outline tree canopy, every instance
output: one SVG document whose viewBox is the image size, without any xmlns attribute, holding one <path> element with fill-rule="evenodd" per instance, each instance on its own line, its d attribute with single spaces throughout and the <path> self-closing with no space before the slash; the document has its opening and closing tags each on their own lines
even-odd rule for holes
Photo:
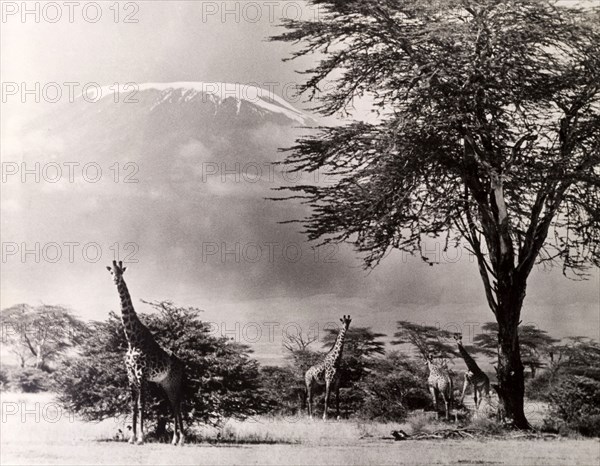
<svg viewBox="0 0 600 466">
<path fill-rule="evenodd" d="M 341 127 L 321 128 L 321 134 L 298 141 L 287 161 L 300 170 L 324 169 L 339 176 L 339 181 L 326 187 L 295 186 L 290 189 L 303 192 L 316 209 L 306 224 L 311 239 L 326 236 L 334 240 L 352 240 L 365 253 L 367 266 L 377 263 L 391 247 L 416 252 L 424 236 L 459 233 L 496 268 L 501 240 L 516 247 L 518 268 L 528 271 L 544 246 L 543 260 L 562 259 L 565 267 L 578 270 L 587 263 L 599 264 L 598 235 L 600 205 L 597 193 L 600 138 L 600 35 L 591 15 L 575 9 L 559 8 L 545 1 L 393 1 L 389 0 L 339 1 L 314 0 L 325 9 L 319 21 L 286 21 L 289 31 L 274 39 L 306 43 L 293 57 L 322 52 L 326 58 L 308 72 L 312 77 L 299 89 L 321 99 L 317 109 L 326 114 L 348 110 L 356 96 L 369 95 L 379 110 L 379 123 L 354 122 Z M 330 78 L 337 85 L 322 93 L 319 85 Z M 481 236 L 491 254 L 482 249 Z M 549 229 L 554 233 L 545 241 Z"/>
<path fill-rule="evenodd" d="M 453 359 L 455 346 L 448 341 L 452 336 L 450 331 L 439 329 L 438 327 L 406 321 L 397 321 L 398 331 L 394 334 L 395 340 L 391 341 L 393 345 L 408 344 L 413 347 L 424 360 L 430 356 L 446 359 Z"/>
</svg>

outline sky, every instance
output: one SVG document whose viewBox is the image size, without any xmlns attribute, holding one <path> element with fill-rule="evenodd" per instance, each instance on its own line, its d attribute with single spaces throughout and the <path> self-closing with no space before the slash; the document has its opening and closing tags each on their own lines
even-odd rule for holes
<svg viewBox="0 0 600 466">
<path fill-rule="evenodd" d="M 238 228 L 250 228 L 249 239 L 263 242 L 275 234 L 282 234 L 299 246 L 305 257 L 298 262 L 279 252 L 274 259 L 251 264 L 190 262 L 189 251 L 169 249 L 173 262 L 166 268 L 153 262 L 152 267 L 132 266 L 128 280 L 132 293 L 147 300 L 170 299 L 181 305 L 196 306 L 204 310 L 203 317 L 229 336 L 251 344 L 262 360 L 276 363 L 281 357 L 280 341 L 284 328 L 321 329 L 345 314 L 352 314 L 354 324 L 392 335 L 397 320 L 410 320 L 468 333 L 492 319 L 473 258 L 463 249 L 442 253 L 441 241 L 428 243 L 429 253 L 442 263 L 432 268 L 419 259 L 393 252 L 378 268 L 369 272 L 362 269 L 359 256 L 347 245 L 315 254 L 294 226 L 278 224 L 283 208 L 261 207 L 248 210 L 236 209 L 224 214 L 212 209 L 200 230 L 217 241 L 224 228 L 220 219 L 227 218 Z M 78 89 L 91 81 L 102 85 L 155 82 L 209 81 L 253 84 L 269 88 L 309 114 L 311 105 L 298 99 L 290 90 L 305 77 L 296 73 L 315 64 L 315 57 L 282 62 L 294 50 L 292 44 L 269 42 L 266 38 L 283 30 L 277 27 L 283 17 L 309 19 L 320 13 L 301 2 L 215 2 L 143 1 L 118 4 L 118 18 L 112 2 L 99 2 L 101 18 L 93 22 L 99 10 L 76 7 L 70 22 L 68 7 L 59 1 L 60 19 L 57 11 L 40 7 L 38 23 L 33 13 L 21 18 L 21 2 L 4 2 L 1 26 L 1 81 L 19 86 L 52 83 L 76 83 Z M 77 267 L 44 263 L 34 265 L 2 262 L 2 308 L 21 302 L 67 305 L 84 319 L 104 319 L 109 309 L 118 310 L 116 295 L 102 263 Z M 535 270 L 530 281 L 522 320 L 561 335 L 599 336 L 599 273 L 593 269 L 590 280 L 576 282 L 565 278 L 556 270 Z M 32 102 L 30 96 L 25 104 L 3 92 L 2 136 L 9 139 L 11 128 L 53 104 Z M 47 226 L 15 214 L 10 232 L 32 230 L 43 231 Z M 78 225 L 75 216 L 48 227 L 59 240 Z M 163 247 L 150 228 L 141 238 L 142 247 Z M 273 146 L 290 143 L 289 135 L 264 134 L 273 139 Z M 71 201 L 83 209 L 91 201 L 74 193 Z M 251 184 L 242 184 L 238 194 L 252 200 Z M 165 216 L 156 222 L 168 223 L 168 206 L 152 214 Z M 357 117 L 368 118 L 365 104 L 357 103 Z M 10 205 L 3 201 L 3 211 L 10 212 Z"/>
</svg>

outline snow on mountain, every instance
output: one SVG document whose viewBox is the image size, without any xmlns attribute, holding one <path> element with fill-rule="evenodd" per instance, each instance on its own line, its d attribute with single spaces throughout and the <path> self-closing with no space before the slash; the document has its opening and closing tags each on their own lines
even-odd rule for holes
<svg viewBox="0 0 600 466">
<path fill-rule="evenodd" d="M 211 102 L 217 105 L 221 105 L 229 99 L 234 99 L 236 103 L 236 113 L 239 114 L 243 102 L 248 103 L 266 112 L 279 114 L 294 122 L 304 125 L 311 125 L 315 121 L 272 91 L 248 84 L 215 82 L 174 82 L 172 83 L 158 83 L 128 84 L 116 86 L 107 86 L 101 87 L 99 92 L 97 87 L 88 87 L 85 96 L 86 101 L 96 102 L 118 94 L 129 101 L 135 102 L 138 94 L 154 91 L 159 93 L 159 97 L 152 107 L 152 109 L 164 102 L 175 103 L 186 103 L 198 98 L 203 102 Z"/>
</svg>

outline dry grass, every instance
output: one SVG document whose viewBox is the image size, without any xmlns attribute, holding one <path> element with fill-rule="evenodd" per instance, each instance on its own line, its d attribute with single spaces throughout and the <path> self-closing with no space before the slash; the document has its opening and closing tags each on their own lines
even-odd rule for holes
<svg viewBox="0 0 600 466">
<path fill-rule="evenodd" d="M 151 444 L 140 446 L 98 440 L 111 439 L 121 424 L 111 420 L 98 423 L 83 422 L 64 413 L 58 418 L 50 409 L 57 406 L 51 394 L 31 395 L 1 393 L 0 398 L 2 402 L 3 421 L 0 425 L 0 464 L 199 464 L 271 464 L 462 464 L 466 463 L 537 464 L 600 464 L 598 442 L 594 440 L 557 439 L 548 441 L 504 439 L 410 440 L 399 442 L 382 438 L 389 438 L 391 430 L 403 430 L 410 434 L 419 429 L 423 431 L 432 430 L 447 424 L 422 420 L 420 416 L 416 416 L 407 423 L 390 423 L 310 420 L 304 417 L 298 418 L 266 417 L 244 421 L 229 421 L 219 429 L 204 427 L 197 432 L 205 442 L 179 448 L 166 444 Z M 27 412 L 10 413 L 15 408 L 24 408 Z M 36 420 L 36 410 L 41 418 Z"/>
<path fill-rule="evenodd" d="M 409 428 L 407 423 L 389 423 L 343 420 L 329 420 L 325 422 L 320 419 L 311 420 L 306 417 L 261 416 L 243 421 L 230 420 L 220 428 L 202 427 L 197 430 L 199 441 L 234 443 L 242 444 L 249 443 L 315 444 L 350 443 L 360 440 L 379 440 L 390 437 L 390 431 L 400 429 L 405 430 Z"/>
</svg>

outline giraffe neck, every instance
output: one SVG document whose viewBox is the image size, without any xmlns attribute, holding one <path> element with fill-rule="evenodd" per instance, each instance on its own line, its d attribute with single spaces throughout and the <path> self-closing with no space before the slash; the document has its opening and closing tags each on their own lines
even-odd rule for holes
<svg viewBox="0 0 600 466">
<path fill-rule="evenodd" d="M 342 327 L 338 335 L 335 343 L 333 347 L 328 356 L 333 363 L 337 363 L 341 359 L 344 341 L 347 329 L 346 327 Z"/>
<path fill-rule="evenodd" d="M 134 309 L 128 289 L 126 284 L 122 277 L 118 283 L 117 287 L 121 303 L 121 317 L 126 337 L 129 343 L 137 341 L 140 335 L 140 331 L 144 326 L 140 321 Z"/>
<path fill-rule="evenodd" d="M 482 372 L 473 358 L 471 357 L 463 346 L 461 342 L 457 342 L 459 343 L 457 344 L 459 352 L 461 356 L 465 362 L 469 371 L 473 372 L 474 374 Z"/>
</svg>

